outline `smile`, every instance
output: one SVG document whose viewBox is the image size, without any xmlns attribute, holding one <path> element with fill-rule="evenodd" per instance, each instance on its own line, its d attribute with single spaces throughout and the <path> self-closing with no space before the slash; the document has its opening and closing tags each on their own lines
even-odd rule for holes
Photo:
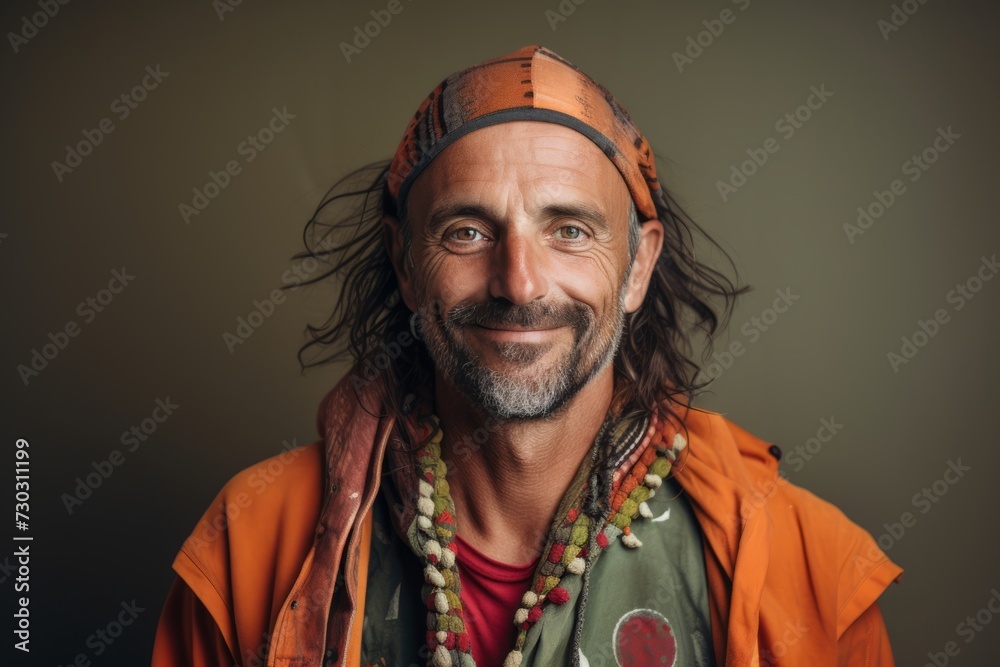
<svg viewBox="0 0 1000 667">
<path fill-rule="evenodd" d="M 559 327 L 544 329 L 530 329 L 513 327 L 493 328 L 476 325 L 471 327 L 481 334 L 483 334 L 490 338 L 506 341 L 517 342 L 539 342 L 549 338 L 566 327 Z"/>
</svg>

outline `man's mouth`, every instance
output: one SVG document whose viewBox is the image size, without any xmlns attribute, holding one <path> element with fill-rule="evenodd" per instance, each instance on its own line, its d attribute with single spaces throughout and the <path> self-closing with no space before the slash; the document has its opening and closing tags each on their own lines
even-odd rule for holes
<svg viewBox="0 0 1000 667">
<path fill-rule="evenodd" d="M 522 326 L 499 324 L 477 324 L 481 328 L 499 331 L 523 332 L 536 331 L 546 331 L 561 328 L 560 326 Z"/>
<path fill-rule="evenodd" d="M 474 328 L 484 333 L 489 337 L 510 341 L 525 342 L 536 342 L 544 340 L 550 337 L 564 327 L 559 326 L 551 327 L 523 327 L 512 325 L 498 324 L 496 325 L 473 325 Z"/>
</svg>

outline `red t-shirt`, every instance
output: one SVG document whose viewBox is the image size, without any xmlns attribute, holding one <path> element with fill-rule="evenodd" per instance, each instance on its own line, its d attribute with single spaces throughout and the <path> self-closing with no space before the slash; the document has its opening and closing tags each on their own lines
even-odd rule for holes
<svg viewBox="0 0 1000 667">
<path fill-rule="evenodd" d="M 501 667 L 504 659 L 513 648 L 516 632 L 513 615 L 520 606 L 523 595 L 529 589 L 538 559 L 524 565 L 509 565 L 495 560 L 478 551 L 456 534 L 458 548 L 456 562 L 458 566 L 461 589 L 460 595 L 464 611 L 464 622 L 471 639 L 473 659 L 479 667 Z"/>
</svg>

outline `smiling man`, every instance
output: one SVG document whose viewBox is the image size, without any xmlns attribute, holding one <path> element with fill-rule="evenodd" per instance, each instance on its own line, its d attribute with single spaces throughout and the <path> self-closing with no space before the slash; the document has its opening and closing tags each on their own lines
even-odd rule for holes
<svg viewBox="0 0 1000 667">
<path fill-rule="evenodd" d="M 307 258 L 328 260 L 341 286 L 340 299 L 326 325 L 310 329 L 313 347 L 356 363 L 319 408 L 320 441 L 263 462 L 237 475 L 223 488 L 173 562 L 178 575 L 160 618 L 152 665 L 480 665 L 893 665 L 892 654 L 876 599 L 901 573 L 864 532 L 833 506 L 784 481 L 777 471 L 781 450 L 714 413 L 692 407 L 699 365 L 688 356 L 693 331 L 716 333 L 741 289 L 694 257 L 694 227 L 657 179 L 652 148 L 610 92 L 549 49 L 530 46 L 454 74 L 432 91 L 414 115 L 391 163 L 355 173 L 336 187 L 307 226 Z M 322 217 L 352 197 L 358 204 L 333 223 Z M 725 300 L 721 316 L 710 299 Z"/>
</svg>

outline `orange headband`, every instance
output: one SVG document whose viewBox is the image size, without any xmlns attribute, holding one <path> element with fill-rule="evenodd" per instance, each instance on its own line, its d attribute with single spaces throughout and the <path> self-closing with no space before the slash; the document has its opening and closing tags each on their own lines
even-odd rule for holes
<svg viewBox="0 0 1000 667">
<path fill-rule="evenodd" d="M 614 164 L 623 177 L 642 220 L 657 218 L 654 198 L 662 196 L 651 147 L 625 110 L 609 91 L 557 54 L 539 45 L 530 45 L 500 57 L 489 60 L 451 75 L 435 88 L 422 103 L 409 124 L 392 160 L 388 176 L 389 192 L 396 202 L 398 215 L 403 218 L 408 191 L 417 177 L 442 150 L 457 139 L 477 129 L 504 122 L 531 120 L 557 123 L 578 131 L 593 141 Z"/>
</svg>

